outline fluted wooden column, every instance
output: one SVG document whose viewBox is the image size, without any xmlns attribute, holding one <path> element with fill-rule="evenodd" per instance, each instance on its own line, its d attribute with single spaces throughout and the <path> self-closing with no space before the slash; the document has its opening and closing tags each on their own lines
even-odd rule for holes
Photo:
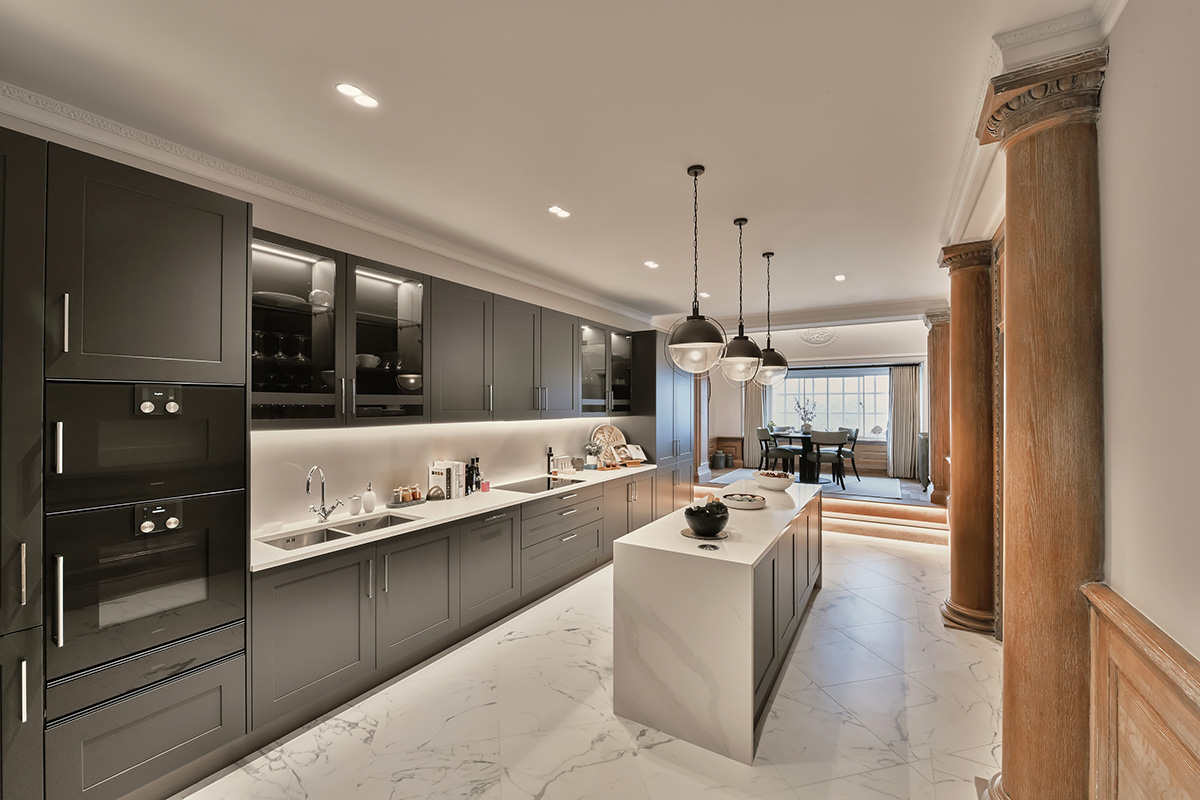
<svg viewBox="0 0 1200 800">
<path fill-rule="evenodd" d="M 1005 539 L 1005 640 L 1003 694 L 1003 764 L 987 791 L 990 800 L 1088 797 L 1089 768 L 1089 616 L 1081 585 L 1102 578 L 1103 512 L 1103 439 L 1098 167 L 1096 123 L 1107 53 L 1103 48 L 1049 61 L 994 78 L 978 131 L 982 143 L 1000 141 L 1006 152 L 1004 509 Z"/>
<path fill-rule="evenodd" d="M 991 293 L 991 241 L 983 241 L 949 246 L 942 250 L 941 265 L 949 270 L 951 295 L 950 350 L 950 468 L 953 497 L 949 507 L 951 579 L 950 595 L 942 602 L 942 616 L 947 625 L 988 634 L 994 631 L 995 577 L 993 457 L 993 323 Z"/>
<path fill-rule="evenodd" d="M 950 314 L 946 312 L 933 312 L 925 315 L 924 321 L 928 330 L 927 350 L 929 374 L 930 402 L 930 476 L 933 486 L 930 502 L 945 506 L 951 490 L 950 466 L 946 459 L 950 456 Z"/>
</svg>

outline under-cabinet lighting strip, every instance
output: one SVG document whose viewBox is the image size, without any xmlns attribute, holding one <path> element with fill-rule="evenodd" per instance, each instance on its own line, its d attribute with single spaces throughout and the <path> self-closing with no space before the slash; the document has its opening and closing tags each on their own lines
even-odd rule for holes
<svg viewBox="0 0 1200 800">
<path fill-rule="evenodd" d="M 397 285 L 406 285 L 409 281 L 404 279 L 400 279 L 382 275 L 375 273 L 366 271 L 358 268 L 355 273 L 359 276 L 370 278 L 383 282 L 391 283 Z"/>
<path fill-rule="evenodd" d="M 262 252 L 286 258 L 311 264 L 315 264 L 323 259 L 291 252 L 271 247 L 255 242 L 251 244 L 252 249 Z"/>
</svg>

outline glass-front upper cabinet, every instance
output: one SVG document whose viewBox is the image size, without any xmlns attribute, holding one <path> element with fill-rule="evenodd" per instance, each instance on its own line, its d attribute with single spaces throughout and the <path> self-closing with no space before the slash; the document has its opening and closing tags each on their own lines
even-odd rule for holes
<svg viewBox="0 0 1200 800">
<path fill-rule="evenodd" d="M 353 267 L 348 284 L 348 307 L 352 309 L 347 337 L 347 355 L 353 423 L 428 421 L 426 366 L 429 357 L 425 324 L 429 311 L 424 276 L 366 259 L 351 257 L 349 262 Z"/>
<path fill-rule="evenodd" d="M 345 257 L 337 252 L 256 229 L 251 246 L 251 417 L 256 428 L 287 427 L 310 427 L 342 424 L 345 415 L 344 348 L 338 323 L 344 304 L 341 287 Z"/>
<path fill-rule="evenodd" d="M 611 331 L 609 335 L 610 343 L 609 353 L 610 395 L 610 414 L 623 415 L 631 413 L 632 342 L 631 335 L 623 331 Z"/>
<path fill-rule="evenodd" d="M 631 413 L 632 342 L 628 333 L 589 323 L 580 324 L 581 342 L 581 414 L 601 416 L 624 415 Z"/>
</svg>

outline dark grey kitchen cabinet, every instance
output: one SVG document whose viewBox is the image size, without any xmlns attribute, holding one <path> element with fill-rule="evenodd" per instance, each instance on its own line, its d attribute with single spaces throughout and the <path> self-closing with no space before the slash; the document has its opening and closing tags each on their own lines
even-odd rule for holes
<svg viewBox="0 0 1200 800">
<path fill-rule="evenodd" d="M 43 375 L 42 351 L 45 224 L 46 142 L 0 128 L 0 356 L 3 372 L 0 378 L 0 635 L 37 626 L 42 620 L 42 443 Z"/>
<path fill-rule="evenodd" d="M 432 341 L 431 400 L 431 418 L 433 422 L 460 422 L 492 419 L 494 399 L 493 356 L 493 294 L 434 277 L 432 284 L 430 334 Z"/>
<path fill-rule="evenodd" d="M 645 331 L 632 334 L 632 360 L 633 368 L 632 417 L 623 426 L 629 441 L 640 444 L 657 467 L 655 516 L 660 517 L 692 502 L 695 474 L 693 459 L 693 427 L 694 376 L 676 373 L 672 368 L 666 354 L 666 335 L 658 331 Z"/>
<path fill-rule="evenodd" d="M 819 495 L 806 506 L 804 519 L 807 530 L 808 565 L 808 582 L 811 586 L 819 580 L 822 563 L 822 523 L 822 505 L 823 495 Z"/>
<path fill-rule="evenodd" d="M 450 525 L 427 532 L 412 534 L 380 542 L 377 546 L 376 663 L 381 668 L 393 662 L 401 661 L 419 650 L 453 634 L 460 624 L 460 533 L 458 525 Z"/>
<path fill-rule="evenodd" d="M 632 334 L 589 322 L 580 322 L 580 359 L 581 413 L 585 416 L 624 416 L 631 412 L 633 380 L 633 357 Z"/>
<path fill-rule="evenodd" d="M 44 683 L 41 628 L 0 636 L 0 691 L 3 695 L 0 708 L 0 796 L 9 800 L 40 800 L 43 796 L 43 691 Z"/>
<path fill-rule="evenodd" d="M 244 384 L 246 380 L 246 312 L 250 206 L 245 202 L 52 143 L 48 151 L 45 304 L 45 369 L 47 378 Z"/>
<path fill-rule="evenodd" d="M 542 394 L 541 419 L 579 417 L 581 404 L 580 373 L 580 323 L 579 318 L 545 308 L 541 308 L 541 388 Z"/>
<path fill-rule="evenodd" d="M 254 728 L 336 691 L 339 687 L 369 675 L 375 670 L 375 546 L 366 546 L 253 574 L 252 579 L 251 648 L 252 658 L 252 719 Z"/>
<path fill-rule="evenodd" d="M 673 399 L 672 425 L 676 451 L 675 455 L 681 460 L 691 461 L 693 450 L 694 428 L 694 391 L 695 377 L 689 374 L 673 373 L 672 391 Z"/>
<path fill-rule="evenodd" d="M 752 570 L 752 656 L 755 708 L 757 714 L 771 687 L 774 667 L 778 659 L 778 638 L 776 634 L 776 614 L 775 609 L 777 590 L 776 550 L 772 547 Z"/>
<path fill-rule="evenodd" d="M 777 648 L 780 653 L 784 653 L 799 621 L 798 595 L 803 593 L 807 575 L 803 573 L 796 574 L 796 556 L 797 544 L 796 536 L 797 526 L 794 522 L 789 524 L 786 532 L 779 540 L 776 546 L 776 612 L 775 631 L 778 642 Z M 806 542 L 799 542 L 800 546 L 805 546 Z"/>
<path fill-rule="evenodd" d="M 505 420 L 527 420 L 540 418 L 543 398 L 542 385 L 542 308 L 530 304 L 496 295 L 493 302 L 493 363 L 494 387 L 492 391 L 493 418 Z M 452 361 L 446 368 L 455 368 Z"/>
<path fill-rule="evenodd" d="M 518 599 L 521 594 L 521 545 L 519 519 L 519 508 L 512 508 L 462 522 L 460 538 L 461 622 L 465 625 L 489 614 Z"/>
<path fill-rule="evenodd" d="M 798 609 L 805 600 L 805 594 L 811 579 L 811 573 L 809 567 L 809 545 L 811 517 L 807 506 L 792 522 L 794 541 L 794 558 L 795 594 L 796 605 Z"/>
<path fill-rule="evenodd" d="M 602 520 L 596 520 L 537 543 L 521 551 L 521 566 L 522 594 L 528 596 L 545 593 L 594 567 L 601 553 L 604 524 Z"/>
<path fill-rule="evenodd" d="M 654 517 L 655 491 L 655 473 L 645 471 L 625 481 L 614 480 L 605 484 L 604 507 L 604 531 L 602 553 L 603 558 L 611 558 L 613 550 L 613 543 L 616 539 L 653 521 Z"/>
<path fill-rule="evenodd" d="M 47 800 L 111 800 L 122 797 L 246 734 L 246 658 L 240 655 L 177 677 L 79 717 L 69 717 L 45 729 Z"/>
</svg>

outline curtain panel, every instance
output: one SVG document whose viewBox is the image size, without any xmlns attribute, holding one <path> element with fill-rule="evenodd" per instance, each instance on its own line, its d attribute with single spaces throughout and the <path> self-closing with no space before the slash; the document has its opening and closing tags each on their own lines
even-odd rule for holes
<svg viewBox="0 0 1200 800">
<path fill-rule="evenodd" d="M 915 365 L 890 367 L 889 432 L 887 453 L 888 461 L 888 476 L 900 478 L 917 478 L 918 466 L 920 418 L 920 384 L 919 367 Z"/>
<path fill-rule="evenodd" d="M 762 387 L 754 381 L 750 381 L 743 387 L 743 466 L 757 468 L 761 448 L 757 436 L 757 429 L 764 426 L 764 395 Z"/>
</svg>

